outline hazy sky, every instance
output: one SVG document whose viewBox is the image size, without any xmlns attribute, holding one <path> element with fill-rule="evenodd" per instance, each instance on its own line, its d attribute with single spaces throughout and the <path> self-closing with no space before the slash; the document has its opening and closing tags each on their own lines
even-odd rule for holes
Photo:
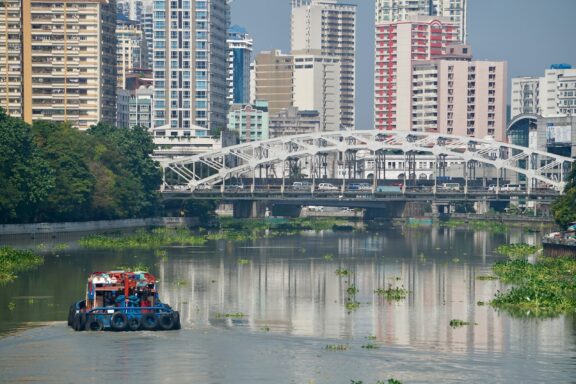
<svg viewBox="0 0 576 384">
<path fill-rule="evenodd" d="M 520 76 L 541 76 L 551 63 L 568 63 L 576 66 L 576 0 L 468 0 L 469 5 L 468 30 L 469 40 L 476 60 L 503 60 L 509 63 L 509 77 Z M 264 50 L 279 48 L 288 53 L 290 47 L 290 0 L 234 0 L 232 8 L 232 23 L 244 26 L 253 37 L 255 53 Z M 358 129 L 364 129 L 373 127 L 373 104 L 374 28 L 374 0 L 348 0 L 344 2 L 358 4 L 357 27 L 357 93 L 356 108 Z"/>
</svg>

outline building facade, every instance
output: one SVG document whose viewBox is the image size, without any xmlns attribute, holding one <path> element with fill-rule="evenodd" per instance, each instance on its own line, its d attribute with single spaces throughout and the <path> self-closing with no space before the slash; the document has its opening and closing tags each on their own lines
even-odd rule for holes
<svg viewBox="0 0 576 384">
<path fill-rule="evenodd" d="M 289 107 L 280 111 L 278 114 L 270 116 L 269 128 L 270 132 L 270 138 L 275 138 L 285 136 L 320 132 L 321 125 L 319 112 L 315 110 L 309 111 L 302 111 L 295 107 Z"/>
<path fill-rule="evenodd" d="M 233 26 L 228 31 L 228 68 L 227 73 L 228 95 L 228 104 L 245 104 L 250 103 L 250 79 L 251 72 L 250 68 L 252 60 L 252 52 L 253 40 L 250 38 L 245 29 L 238 26 Z"/>
<path fill-rule="evenodd" d="M 142 0 L 117 0 L 117 12 L 122 15 L 131 20 L 136 21 L 141 21 L 144 10 L 144 6 Z"/>
<path fill-rule="evenodd" d="M 301 110 L 318 110 L 320 117 L 320 131 L 336 131 L 340 130 L 341 102 L 342 94 L 340 91 L 341 67 L 339 59 L 334 57 L 328 57 L 313 55 L 294 55 L 294 98 L 293 105 Z"/>
<path fill-rule="evenodd" d="M 146 45 L 143 32 L 139 24 L 135 21 L 130 20 L 119 14 L 117 21 L 116 31 L 117 41 L 116 53 L 117 69 L 117 84 L 118 88 L 126 89 L 126 77 L 137 69 L 144 68 L 148 68 Z"/>
<path fill-rule="evenodd" d="M 551 68 L 546 70 L 543 77 L 521 77 L 512 79 L 511 108 L 511 112 L 512 118 L 522 114 L 537 114 L 545 117 L 562 116 L 576 116 L 576 70 L 569 65 L 565 64 L 557 64 L 551 66 Z"/>
<path fill-rule="evenodd" d="M 237 133 L 241 142 L 251 142 L 269 139 L 269 122 L 268 101 L 256 100 L 255 104 L 233 104 L 228 113 L 228 130 L 232 131 Z"/>
<path fill-rule="evenodd" d="M 375 7 L 376 23 L 402 21 L 406 21 L 415 16 L 436 16 L 443 17 L 458 25 L 459 29 L 459 40 L 466 43 L 467 37 L 467 0 L 376 0 Z"/>
<path fill-rule="evenodd" d="M 152 128 L 152 110 L 153 90 L 151 86 L 143 85 L 134 90 L 119 89 L 117 97 L 117 126 L 120 128 L 131 128 L 136 126 L 140 126 L 148 129 Z"/>
<path fill-rule="evenodd" d="M 427 16 L 421 16 L 410 21 L 392 22 L 384 22 L 376 25 L 375 85 L 374 107 L 375 115 L 375 128 L 382 130 L 410 130 L 412 118 L 412 90 L 413 62 L 436 59 L 451 52 L 449 46 L 456 46 L 459 42 L 457 25 L 451 22 Z M 461 52 L 465 55 L 469 53 L 466 48 Z"/>
<path fill-rule="evenodd" d="M 266 100 L 269 104 L 269 112 L 271 116 L 279 113 L 282 109 L 287 108 L 293 105 L 294 82 L 294 57 L 291 55 L 281 54 L 283 53 L 279 50 L 261 52 L 256 56 L 254 74 L 255 72 L 255 100 Z"/>
<path fill-rule="evenodd" d="M 167 125 L 173 129 L 179 128 L 188 129 L 194 126 L 206 127 L 212 132 L 226 127 L 227 100 L 226 102 L 227 18 L 228 7 L 225 0 L 203 0 L 185 1 L 155 0 L 154 5 L 153 31 L 154 77 L 154 127 Z"/>
<path fill-rule="evenodd" d="M 54 1 L 24 0 L 20 1 L 2 1 L 4 10 L 0 12 L 0 25 L 4 26 L 8 37 L 2 46 L 5 65 L 0 70 L 0 76 L 8 80 L 0 92 L 1 106 L 28 122 L 39 119 L 57 121 L 67 121 L 79 129 L 86 129 L 100 121 L 112 124 L 116 123 L 116 4 L 114 0 L 76 0 Z M 18 89 L 19 95 L 18 107 L 14 95 Z M 16 42 L 19 37 L 26 44 L 22 45 Z"/>
<path fill-rule="evenodd" d="M 291 46 L 292 54 L 309 54 L 340 59 L 341 67 L 341 73 L 340 92 L 342 93 L 340 111 L 340 125 L 344 128 L 355 128 L 355 84 L 356 22 L 356 5 L 340 3 L 335 0 L 316 0 L 302 1 L 296 0 L 292 2 L 291 25 Z"/>
<path fill-rule="evenodd" d="M 512 79 L 511 94 L 511 118 L 523 114 L 541 114 L 540 103 L 540 92 L 539 88 L 540 82 L 540 78 L 536 77 L 521 77 Z"/>
</svg>

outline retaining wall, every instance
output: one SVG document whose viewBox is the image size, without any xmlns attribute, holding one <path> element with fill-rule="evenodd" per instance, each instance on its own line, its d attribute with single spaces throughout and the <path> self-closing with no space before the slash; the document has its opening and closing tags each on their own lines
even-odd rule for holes
<svg viewBox="0 0 576 384">
<path fill-rule="evenodd" d="M 84 232 L 88 231 L 103 230 L 126 229 L 152 226 L 165 227 L 179 227 L 194 226 L 199 224 L 198 218 L 165 217 L 163 218 L 129 219 L 125 220 L 112 220 L 98 221 L 76 222 L 50 223 L 20 224 L 6 224 L 0 225 L 0 235 L 27 234 L 56 233 Z"/>
</svg>

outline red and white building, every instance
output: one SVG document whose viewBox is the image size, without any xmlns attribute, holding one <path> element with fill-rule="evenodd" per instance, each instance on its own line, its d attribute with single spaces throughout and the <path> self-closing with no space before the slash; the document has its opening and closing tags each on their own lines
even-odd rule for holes
<svg viewBox="0 0 576 384">
<path fill-rule="evenodd" d="M 505 134 L 507 67 L 505 62 L 495 62 L 473 61 L 469 46 L 461 44 L 458 24 L 447 19 L 427 16 L 417 16 L 405 21 L 383 22 L 376 25 L 375 85 L 374 105 L 376 130 L 404 130 L 434 132 L 481 138 L 492 137 L 498 140 L 504 140 Z"/>
</svg>

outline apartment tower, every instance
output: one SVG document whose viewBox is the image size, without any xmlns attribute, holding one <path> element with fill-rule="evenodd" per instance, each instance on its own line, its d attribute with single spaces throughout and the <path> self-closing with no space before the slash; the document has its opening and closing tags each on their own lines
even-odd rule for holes
<svg viewBox="0 0 576 384">
<path fill-rule="evenodd" d="M 267 100 L 269 104 L 269 112 L 270 116 L 274 116 L 282 110 L 293 105 L 294 85 L 294 56 L 284 54 L 279 50 L 261 52 L 256 56 L 255 65 L 255 100 Z"/>
<path fill-rule="evenodd" d="M 405 21 L 415 16 L 434 16 L 443 17 L 458 25 L 459 31 L 459 40 L 466 43 L 467 31 L 467 0 L 376 0 L 375 5 L 376 24 L 387 22 Z"/>
<path fill-rule="evenodd" d="M 229 104 L 246 104 L 250 103 L 250 68 L 252 57 L 252 51 L 253 41 L 247 33 L 245 29 L 235 25 L 228 30 L 228 67 L 227 72 L 228 94 L 228 100 Z"/>
<path fill-rule="evenodd" d="M 1 45 L 0 78 L 8 79 L 0 91 L 0 105 L 14 115 L 19 116 L 28 122 L 39 119 L 57 121 L 67 121 L 80 129 L 86 129 L 100 121 L 114 124 L 116 117 L 116 0 L 61 0 L 57 1 L 35 0 L 5 0 L 0 3 L 0 28 L 4 28 L 8 38 Z M 22 45 L 21 41 L 30 43 Z"/>
<path fill-rule="evenodd" d="M 314 55 L 338 59 L 341 66 L 340 91 L 341 95 L 340 116 L 340 128 L 355 128 L 355 91 L 356 13 L 356 6 L 351 4 L 344 4 L 334 0 L 293 0 L 291 18 L 291 49 L 293 55 Z"/>
<path fill-rule="evenodd" d="M 167 125 L 173 129 L 189 129 L 195 126 L 207 128 L 213 132 L 226 127 L 227 100 L 226 74 L 227 52 L 227 16 L 228 8 L 226 0 L 193 0 L 187 1 L 157 0 L 154 3 L 153 26 L 153 51 L 154 55 L 153 66 L 154 88 L 154 127 Z"/>
</svg>

